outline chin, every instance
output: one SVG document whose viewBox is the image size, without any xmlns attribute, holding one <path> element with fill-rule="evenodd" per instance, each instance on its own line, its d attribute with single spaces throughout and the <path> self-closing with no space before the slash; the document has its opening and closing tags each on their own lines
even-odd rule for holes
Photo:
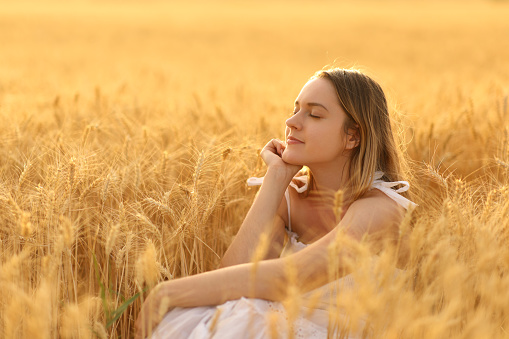
<svg viewBox="0 0 509 339">
<path fill-rule="evenodd" d="M 290 154 L 286 153 L 287 154 L 283 154 L 282 159 L 285 162 L 291 165 L 303 166 L 305 165 L 303 161 L 302 161 L 296 157 L 295 157 Z"/>
</svg>

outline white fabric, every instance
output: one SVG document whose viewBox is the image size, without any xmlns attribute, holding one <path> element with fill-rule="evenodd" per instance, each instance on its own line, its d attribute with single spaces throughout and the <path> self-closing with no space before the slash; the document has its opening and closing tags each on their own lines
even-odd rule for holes
<svg viewBox="0 0 509 339">
<path fill-rule="evenodd" d="M 378 189 L 384 193 L 389 197 L 406 209 L 410 207 L 415 207 L 418 205 L 404 197 L 399 194 L 405 192 L 409 189 L 409 182 L 405 181 L 386 182 L 380 179 L 383 177 L 384 173 L 378 170 L 375 174 L 373 182 L 372 187 Z M 404 186 L 396 190 L 392 189 L 394 187 L 399 185 L 403 185 Z"/>
<path fill-rule="evenodd" d="M 177 308 L 169 312 L 163 319 L 152 335 L 152 339 L 203 339 L 207 338 L 218 339 L 235 339 L 242 338 L 265 339 L 272 338 L 271 332 L 275 330 L 276 338 L 287 338 L 289 330 L 287 314 L 282 304 L 278 302 L 274 302 L 258 299 L 242 298 L 238 300 L 229 301 L 221 305 L 214 307 Z M 313 310 L 303 307 L 293 326 L 294 338 L 299 339 L 316 339 L 327 338 L 327 329 L 328 311 L 319 309 Z"/>
<path fill-rule="evenodd" d="M 291 188 L 292 186 L 298 193 L 302 193 L 307 190 L 308 187 L 307 176 L 295 176 L 290 184 Z M 247 179 L 247 185 L 250 186 L 258 186 L 262 184 L 263 182 L 264 177 L 251 177 Z M 292 181 L 295 180 L 302 182 L 304 185 L 301 187 L 299 187 Z"/>
<path fill-rule="evenodd" d="M 288 188 L 285 191 L 285 196 L 287 204 L 287 210 L 288 220 L 288 224 L 287 226 L 289 231 L 291 231 L 291 221 L 290 198 Z"/>
<path fill-rule="evenodd" d="M 276 337 L 281 338 L 289 337 L 289 331 L 293 331 L 294 339 L 324 339 L 329 337 L 327 332 L 329 315 L 327 310 L 329 303 L 339 290 L 344 291 L 355 287 L 355 281 L 353 275 L 349 274 L 335 281 L 302 295 L 304 302 L 320 291 L 321 296 L 317 305 L 311 310 L 306 307 L 301 307 L 301 312 L 294 323 L 292 328 L 288 328 L 288 317 L 285 309 L 281 303 L 257 299 L 251 299 L 243 298 L 227 302 L 221 305 L 210 307 L 176 308 L 167 313 L 152 335 L 152 339 L 209 339 L 233 339 L 242 338 L 265 339 Z M 388 182 L 381 181 L 384 172 L 376 172 L 372 187 L 380 190 L 405 208 L 416 205 L 398 194 L 407 191 L 410 185 L 406 181 Z M 281 255 L 283 257 L 304 249 L 307 245 L 298 241 L 298 235 L 291 231 L 289 190 L 285 194 L 287 201 L 289 221 L 287 232 L 289 240 L 283 249 Z M 289 185 L 301 193 L 308 189 L 307 176 L 293 178 L 302 182 L 303 186 L 299 187 L 293 182 Z M 333 333 L 332 337 L 353 338 L 361 338 L 360 334 Z M 263 178 L 248 178 L 248 186 L 262 185 Z M 398 185 L 404 185 L 396 191 L 391 188 Z M 347 315 L 339 315 L 347 321 Z M 395 276 L 400 271 L 395 269 Z M 377 260 L 375 255 L 372 260 Z"/>
</svg>

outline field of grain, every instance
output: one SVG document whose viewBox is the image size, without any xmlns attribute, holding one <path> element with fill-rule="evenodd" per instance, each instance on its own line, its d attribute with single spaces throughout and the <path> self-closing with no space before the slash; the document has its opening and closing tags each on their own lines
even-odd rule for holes
<svg viewBox="0 0 509 339">
<path fill-rule="evenodd" d="M 0 1 L 0 307 L 0 338 L 129 338 L 142 301 L 138 293 L 160 281 L 214 269 L 238 229 L 257 191 L 245 185 L 247 177 L 264 175 L 264 166 L 257 153 L 270 138 L 283 136 L 285 119 L 293 110 L 293 101 L 309 76 L 326 65 L 362 68 L 379 81 L 386 90 L 409 167 L 414 200 L 421 206 L 403 222 L 402 233 L 410 235 L 411 251 L 409 268 L 395 282 L 384 275 L 392 263 L 391 253 L 382 254 L 378 267 L 379 287 L 359 272 L 359 288 L 336 302 L 354 319 L 368 315 L 367 337 L 379 338 L 509 338 L 509 19 L 509 3 L 502 1 L 425 2 L 421 1 L 209 1 L 183 2 L 147 1 L 53 1 L 21 2 Z"/>
</svg>

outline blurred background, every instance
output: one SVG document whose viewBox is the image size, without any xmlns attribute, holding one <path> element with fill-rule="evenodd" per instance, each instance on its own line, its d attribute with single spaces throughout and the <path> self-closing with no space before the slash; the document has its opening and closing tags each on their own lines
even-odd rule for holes
<svg viewBox="0 0 509 339">
<path fill-rule="evenodd" d="M 451 86 L 474 94 L 487 86 L 503 86 L 508 80 L 509 26 L 508 19 L 509 3 L 505 1 L 210 1 L 45 1 L 31 2 L 22 0 L 14 2 L 2 1 L 0 13 L 0 41 L 2 48 L 0 58 L 1 106 L 12 104 L 20 94 L 34 101 L 53 95 L 88 95 L 96 86 L 107 92 L 131 92 L 141 100 L 157 95 L 171 102 L 190 91 L 225 95 L 244 90 L 255 90 L 261 102 L 273 102 L 294 97 L 304 81 L 315 71 L 335 62 L 341 66 L 360 66 L 374 73 L 404 105 L 416 101 L 425 102 L 424 96 Z"/>
<path fill-rule="evenodd" d="M 22 1 L 2 1 L 0 7 L 0 108 L 11 118 L 29 110 L 37 109 L 58 97 L 61 101 L 93 98 L 98 90 L 112 102 L 125 100 L 163 111 L 180 111 L 195 106 L 198 97 L 209 110 L 219 106 L 231 118 L 239 117 L 249 125 L 267 112 L 282 119 L 291 111 L 293 101 L 305 81 L 317 70 L 327 65 L 362 68 L 382 83 L 394 107 L 416 124 L 431 124 L 426 120 L 433 116 L 436 134 L 454 110 L 481 109 L 495 92 L 507 96 L 509 71 L 509 2 L 502 1 L 191 1 Z"/>
</svg>

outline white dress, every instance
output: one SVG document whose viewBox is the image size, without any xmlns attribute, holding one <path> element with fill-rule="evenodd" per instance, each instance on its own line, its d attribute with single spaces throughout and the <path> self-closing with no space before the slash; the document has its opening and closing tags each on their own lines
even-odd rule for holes
<svg viewBox="0 0 509 339">
<path fill-rule="evenodd" d="M 321 287 L 302 296 L 303 300 L 310 299 L 320 289 L 321 295 L 319 302 L 311 309 L 301 306 L 301 311 L 294 322 L 292 328 L 288 326 L 288 315 L 282 303 L 256 299 L 243 298 L 226 302 L 222 305 L 190 308 L 175 308 L 166 314 L 161 322 L 154 331 L 152 338 L 179 339 L 203 339 L 207 338 L 222 339 L 253 338 L 251 339 L 287 338 L 292 330 L 294 338 L 327 338 L 327 332 L 329 316 L 327 309 L 327 305 L 335 288 L 347 289 L 355 287 L 353 275 L 349 274 L 332 283 Z M 374 181 L 372 187 L 380 190 L 406 209 L 415 203 L 398 194 L 408 190 L 409 186 L 407 181 L 387 182 L 382 181 L 383 172 L 375 172 Z M 287 231 L 289 240 L 282 252 L 281 257 L 305 248 L 307 245 L 298 241 L 298 235 L 291 231 L 290 206 L 288 188 L 285 193 L 287 203 L 289 220 Z M 289 185 L 299 192 L 307 190 L 307 176 L 293 178 L 300 181 L 305 185 L 299 187 L 293 182 Z M 263 178 L 248 178 L 248 186 L 261 185 Z M 359 338 L 360 334 L 350 334 L 342 338 Z M 396 190 L 391 188 L 398 185 L 403 186 Z"/>
</svg>

